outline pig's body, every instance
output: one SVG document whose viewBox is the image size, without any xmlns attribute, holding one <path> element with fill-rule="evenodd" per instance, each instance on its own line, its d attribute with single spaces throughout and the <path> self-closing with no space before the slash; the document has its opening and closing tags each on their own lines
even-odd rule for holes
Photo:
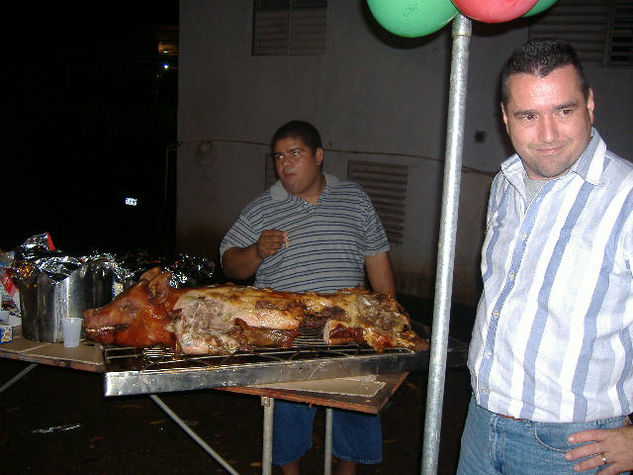
<svg viewBox="0 0 633 475">
<path fill-rule="evenodd" d="M 170 274 L 157 268 L 144 273 L 139 282 L 122 293 L 106 306 L 84 311 L 84 325 L 88 337 L 100 343 L 139 347 L 161 344 L 189 354 L 229 354 L 239 350 L 249 351 L 259 347 L 290 347 L 302 326 L 325 328 L 324 341 L 329 344 L 352 342 L 368 344 L 378 351 L 392 347 L 403 347 L 419 350 L 428 348 L 428 343 L 413 332 L 408 316 L 392 297 L 359 289 L 343 289 L 333 294 L 295 293 L 228 285 L 203 287 L 192 289 L 176 289 L 169 286 Z"/>
</svg>

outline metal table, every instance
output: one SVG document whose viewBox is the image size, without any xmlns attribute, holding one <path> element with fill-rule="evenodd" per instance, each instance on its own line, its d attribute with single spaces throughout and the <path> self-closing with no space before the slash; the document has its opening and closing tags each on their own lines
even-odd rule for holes
<svg viewBox="0 0 633 475">
<path fill-rule="evenodd" d="M 259 395 L 264 409 L 264 428 L 262 462 L 262 471 L 265 475 L 272 472 L 272 421 L 275 399 L 303 402 L 326 407 L 326 433 L 324 473 L 329 474 L 331 470 L 331 434 L 332 408 L 345 409 L 374 414 L 378 413 L 406 378 L 407 372 L 379 374 L 374 380 L 382 387 L 372 395 L 353 389 L 346 394 L 337 393 L 338 389 L 328 389 L 328 385 L 340 386 L 340 378 L 308 382 L 312 384 L 318 383 L 322 386 L 317 390 L 306 388 L 305 382 L 260 384 L 260 385 L 226 387 L 217 389 L 243 394 Z M 18 334 L 11 343 L 0 345 L 0 357 L 32 363 L 0 388 L 1 393 L 17 382 L 38 364 L 42 364 L 106 374 L 106 367 L 103 358 L 103 348 L 98 344 L 83 340 L 78 348 L 66 348 L 60 343 L 46 343 L 31 341 L 23 338 Z M 148 393 L 149 397 L 184 431 L 226 470 L 231 474 L 238 473 L 193 431 L 155 394 Z M 354 379 L 344 378 L 347 385 L 353 387 Z M 363 386 L 360 380 L 356 385 Z"/>
</svg>

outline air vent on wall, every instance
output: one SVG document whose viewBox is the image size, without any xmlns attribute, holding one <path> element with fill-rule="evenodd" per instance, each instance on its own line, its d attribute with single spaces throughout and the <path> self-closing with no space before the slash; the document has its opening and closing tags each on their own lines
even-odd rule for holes
<svg viewBox="0 0 633 475">
<path fill-rule="evenodd" d="M 325 51 L 326 37 L 327 0 L 256 0 L 254 6 L 252 55 L 312 55 L 321 54 Z"/>
<path fill-rule="evenodd" d="M 390 163 L 350 160 L 348 164 L 348 178 L 360 184 L 369 195 L 385 228 L 389 242 L 400 245 L 403 241 L 405 226 L 405 209 L 407 189 L 407 166 Z"/>
<path fill-rule="evenodd" d="M 633 67 L 633 1 L 629 0 L 616 0 L 612 8 L 609 18 L 608 39 L 606 59 L 608 66 L 617 67 Z"/>
<path fill-rule="evenodd" d="M 559 0 L 554 6 L 537 19 L 530 27 L 530 38 L 540 37 L 559 38 L 567 41 L 573 45 L 582 61 L 586 66 L 623 67 L 633 67 L 633 0 Z"/>
</svg>

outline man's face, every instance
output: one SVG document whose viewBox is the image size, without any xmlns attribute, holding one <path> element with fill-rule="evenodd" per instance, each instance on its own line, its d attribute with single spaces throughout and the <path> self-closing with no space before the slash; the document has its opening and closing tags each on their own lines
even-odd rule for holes
<svg viewBox="0 0 633 475">
<path fill-rule="evenodd" d="M 504 122 L 512 143 L 522 162 L 529 178 L 534 179 L 551 179 L 566 173 L 576 161 L 589 143 L 594 109 L 593 93 L 591 89 L 586 100 L 576 70 L 571 64 L 554 70 L 547 76 L 540 78 L 534 75 L 521 73 L 510 76 L 508 83 L 508 103 L 501 105 Z"/>
<path fill-rule="evenodd" d="M 273 153 L 277 173 L 284 187 L 289 194 L 311 201 L 311 198 L 318 197 L 321 185 L 321 170 L 320 166 L 323 160 L 323 150 L 318 147 L 314 153 L 300 138 L 292 137 L 288 137 L 279 140 L 274 144 Z"/>
</svg>

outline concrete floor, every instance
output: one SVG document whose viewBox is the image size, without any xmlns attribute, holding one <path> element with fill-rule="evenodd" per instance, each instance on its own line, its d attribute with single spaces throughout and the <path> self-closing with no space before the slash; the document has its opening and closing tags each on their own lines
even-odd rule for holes
<svg viewBox="0 0 633 475">
<path fill-rule="evenodd" d="M 147 396 L 103 397 L 103 379 L 97 374 L 40 365 L 0 395 L 0 449 L 2 453 L 0 473 L 49 474 L 53 473 L 128 474 L 177 474 L 226 473 L 224 469 L 192 440 Z M 159 395 L 192 429 L 241 474 L 261 473 L 263 411 L 258 397 L 228 393 L 216 390 L 186 392 Z M 384 462 L 378 465 L 361 467 L 358 474 L 420 474 L 427 373 L 419 372 L 410 374 L 382 411 Z M 465 368 L 447 370 L 439 463 L 439 473 L 455 473 L 461 435 L 470 393 L 469 377 Z M 320 474 L 323 469 L 324 413 L 322 409 L 316 419 L 313 447 L 302 460 L 303 474 Z M 454 308 L 450 335 L 466 342 L 469 338 L 473 314 L 472 308 Z M 403 298 L 401 302 L 416 321 L 430 321 L 430 303 Z M 29 364 L 2 359 L 0 363 L 0 386 Z"/>
</svg>

